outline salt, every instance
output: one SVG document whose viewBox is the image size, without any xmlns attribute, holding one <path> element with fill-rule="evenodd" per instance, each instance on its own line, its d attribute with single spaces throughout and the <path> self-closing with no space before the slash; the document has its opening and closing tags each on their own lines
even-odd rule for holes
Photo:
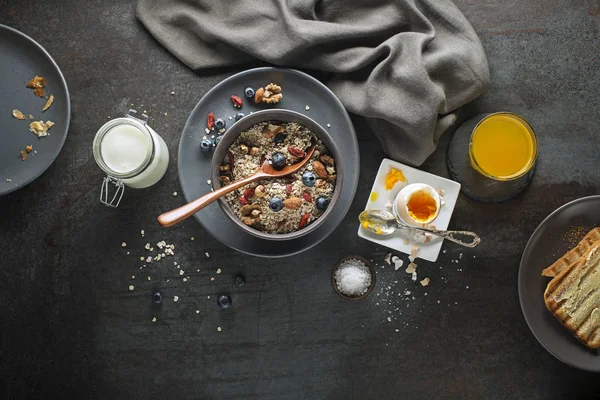
<svg viewBox="0 0 600 400">
<path fill-rule="evenodd" d="M 359 296 L 365 294 L 368 290 L 372 280 L 369 268 L 362 261 L 355 259 L 348 259 L 341 264 L 336 270 L 334 276 L 337 288 L 343 294 L 349 296 Z"/>
</svg>

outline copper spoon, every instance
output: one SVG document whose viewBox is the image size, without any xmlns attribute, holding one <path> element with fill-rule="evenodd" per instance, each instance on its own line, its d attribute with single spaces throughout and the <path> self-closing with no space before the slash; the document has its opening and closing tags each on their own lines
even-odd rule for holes
<svg viewBox="0 0 600 400">
<path fill-rule="evenodd" d="M 186 219 L 213 202 L 225 195 L 252 182 L 265 179 L 283 177 L 295 173 L 309 162 L 315 150 L 315 143 L 307 151 L 303 160 L 295 164 L 287 166 L 280 170 L 275 169 L 266 159 L 259 169 L 251 176 L 235 182 L 209 193 L 193 201 L 180 207 L 162 214 L 158 218 L 158 222 L 164 227 L 170 227 Z"/>
</svg>

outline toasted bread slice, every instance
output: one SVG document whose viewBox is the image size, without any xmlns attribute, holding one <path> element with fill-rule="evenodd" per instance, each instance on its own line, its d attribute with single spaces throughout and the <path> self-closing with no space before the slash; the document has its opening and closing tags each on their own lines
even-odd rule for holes
<svg viewBox="0 0 600 400">
<path fill-rule="evenodd" d="M 600 240 L 600 227 L 596 227 L 589 232 L 585 236 L 576 247 L 572 249 L 556 261 L 550 266 L 542 271 L 542 276 L 553 277 L 557 276 L 562 270 L 580 259 L 580 257 L 588 251 L 593 243 Z"/>
<path fill-rule="evenodd" d="M 580 259 L 566 268 L 550 281 L 544 293 L 545 304 L 549 311 L 583 343 L 590 348 L 595 349 L 600 347 L 600 241 L 596 241 L 592 246 Z"/>
</svg>

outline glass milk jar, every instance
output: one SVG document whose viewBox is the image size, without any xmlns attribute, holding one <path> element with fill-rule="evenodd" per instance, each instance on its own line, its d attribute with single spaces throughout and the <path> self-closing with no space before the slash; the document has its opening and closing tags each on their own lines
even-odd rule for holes
<svg viewBox="0 0 600 400">
<path fill-rule="evenodd" d="M 167 169 L 169 160 L 168 150 L 165 142 L 147 123 L 148 116 L 142 113 L 142 119 L 138 118 L 136 110 L 129 110 L 125 117 L 113 119 L 102 126 L 98 131 L 93 142 L 93 153 L 96 163 L 108 175 L 104 179 L 101 194 L 101 202 L 109 206 L 117 207 L 124 193 L 124 186 L 135 188 L 145 188 L 156 184 L 164 175 Z"/>
</svg>

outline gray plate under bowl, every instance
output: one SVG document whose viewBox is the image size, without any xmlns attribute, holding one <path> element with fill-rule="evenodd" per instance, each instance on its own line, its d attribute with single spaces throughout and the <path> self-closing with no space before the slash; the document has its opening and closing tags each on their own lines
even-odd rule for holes
<svg viewBox="0 0 600 400">
<path fill-rule="evenodd" d="M 521 306 L 525 318 L 532 332 L 539 342 L 552 354 L 558 359 L 571 366 L 590 371 L 600 372 L 600 352 L 596 350 L 590 350 L 581 343 L 547 310 L 544 301 L 544 291 L 551 278 L 541 276 L 542 270 L 550 265 L 569 250 L 569 244 L 562 238 L 565 233 L 574 227 L 582 226 L 590 229 L 600 225 L 600 196 L 591 196 L 575 200 L 559 208 L 547 217 L 538 227 L 532 235 L 526 247 L 521 260 L 518 281 L 518 288 Z"/>
<path fill-rule="evenodd" d="M 43 173 L 53 162 L 60 152 L 66 139 L 69 126 L 71 109 L 68 89 L 64 78 L 58 66 L 45 49 L 32 39 L 18 31 L 4 25 L 0 25 L 0 195 L 4 195 L 20 188 L 31 182 Z M 45 77 L 47 82 L 46 95 L 55 95 L 53 104 L 47 111 L 42 112 L 46 99 L 35 96 L 32 89 L 26 88 L 26 83 L 37 75 Z M 39 138 L 29 131 L 29 113 L 37 120 L 52 121 L 56 124 L 50 129 L 47 137 Z M 26 145 L 32 145 L 34 150 L 25 161 L 21 161 L 20 150 L 25 149 Z M 18 109 L 27 116 L 26 120 L 18 120 L 12 116 L 12 109 Z"/>
<path fill-rule="evenodd" d="M 229 247 L 248 254 L 265 257 L 284 257 L 304 251 L 314 246 L 331 234 L 344 218 L 354 198 L 359 178 L 359 151 L 355 132 L 348 114 L 336 96 L 325 86 L 314 78 L 300 71 L 278 68 L 264 67 L 241 72 L 222 81 L 207 93 L 199 102 L 190 114 L 183 130 L 178 153 L 178 174 L 185 200 L 189 202 L 209 192 L 213 186 L 206 181 L 211 180 L 211 161 L 212 153 L 202 153 L 198 147 L 205 133 L 207 114 L 211 112 L 225 120 L 229 127 L 236 121 L 228 119 L 240 111 L 246 113 L 271 108 L 279 108 L 292 110 L 305 114 L 327 129 L 341 152 L 346 156 L 343 168 L 345 172 L 343 187 L 338 202 L 326 221 L 313 232 L 292 240 L 275 243 L 271 241 L 255 237 L 241 230 L 223 211 L 216 202 L 193 215 L 211 235 Z M 249 86 L 255 88 L 267 86 L 271 81 L 282 87 L 283 98 L 281 102 L 275 105 L 255 104 L 253 100 L 244 97 L 244 88 Z M 232 107 L 231 95 L 238 95 L 244 99 L 243 107 L 239 110 Z M 306 110 L 307 104 L 311 109 Z"/>
</svg>

